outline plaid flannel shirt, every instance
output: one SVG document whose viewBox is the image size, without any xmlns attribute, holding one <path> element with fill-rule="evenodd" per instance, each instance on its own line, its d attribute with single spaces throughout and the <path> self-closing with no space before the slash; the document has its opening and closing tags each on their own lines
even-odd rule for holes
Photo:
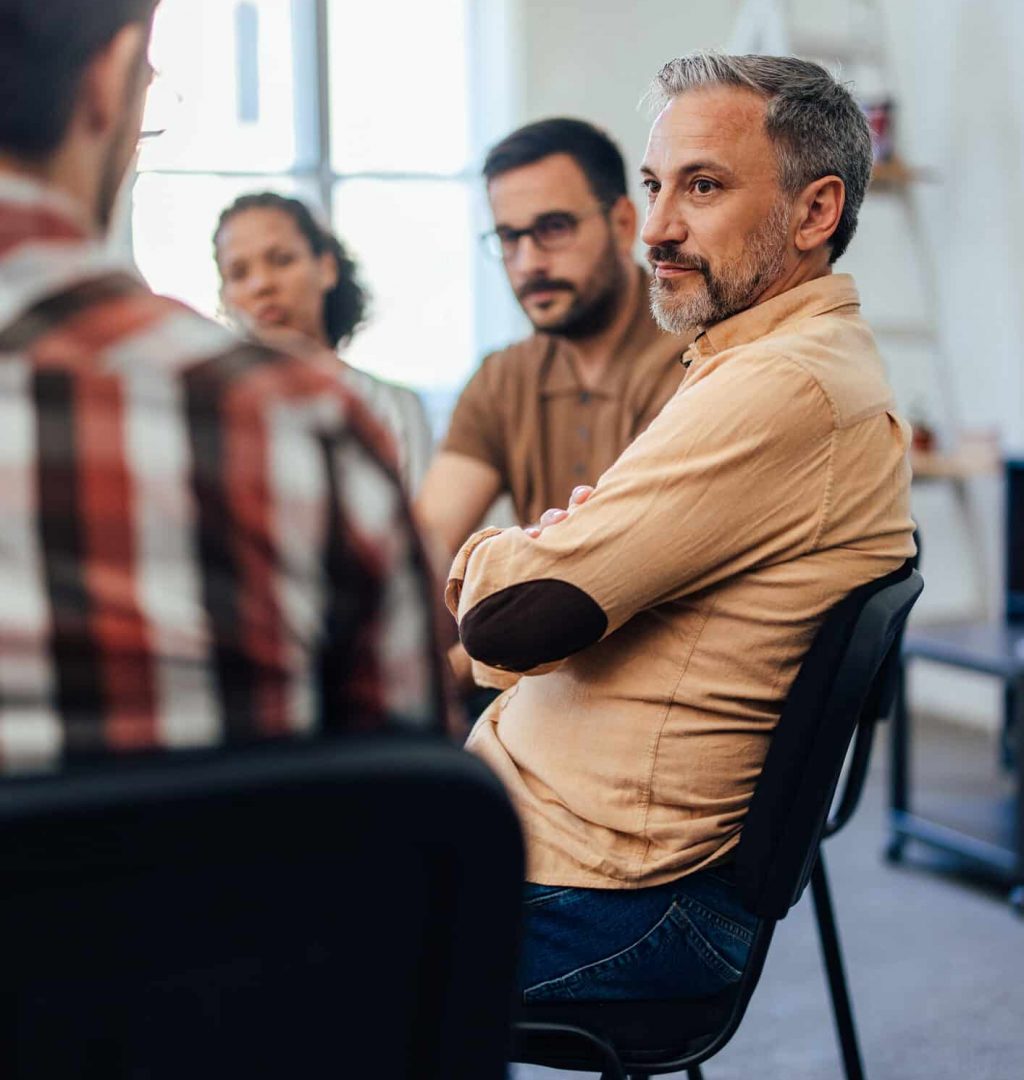
<svg viewBox="0 0 1024 1080">
<path fill-rule="evenodd" d="M 429 572 L 398 481 L 390 442 L 328 362 L 293 358 L 244 342 L 176 302 L 157 297 L 95 240 L 60 195 L 28 181 L 0 179 L 0 772 L 50 765 L 69 757 L 233 743 L 324 730 L 442 727 L 445 710 Z"/>
</svg>

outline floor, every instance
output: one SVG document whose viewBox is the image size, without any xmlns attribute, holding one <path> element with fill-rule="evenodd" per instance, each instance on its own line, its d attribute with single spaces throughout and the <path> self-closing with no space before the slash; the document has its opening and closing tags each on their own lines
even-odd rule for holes
<svg viewBox="0 0 1024 1080">
<path fill-rule="evenodd" d="M 939 858 L 912 844 L 902 865 L 891 866 L 880 857 L 885 844 L 885 746 L 879 744 L 862 804 L 848 828 L 827 845 L 828 864 L 868 1080 L 1022 1080 L 1024 1076 L 1024 920 L 1008 907 L 1005 889 L 948 875 Z M 705 1080 L 823 1080 L 842 1077 L 808 894 L 779 926 L 763 976 L 739 1032 L 725 1050 L 704 1067 Z M 983 734 L 933 722 L 919 725 L 917 746 L 919 806 L 944 815 L 945 823 L 987 831 L 1001 825 L 994 810 L 1011 792 L 1008 776 L 998 767 L 995 740 Z M 549 1080 L 586 1075 L 516 1065 L 511 1073 L 515 1080 Z"/>
</svg>

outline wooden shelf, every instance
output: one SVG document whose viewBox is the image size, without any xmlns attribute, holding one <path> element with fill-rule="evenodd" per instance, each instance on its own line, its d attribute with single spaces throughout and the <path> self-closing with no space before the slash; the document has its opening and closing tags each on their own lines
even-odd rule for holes
<svg viewBox="0 0 1024 1080">
<path fill-rule="evenodd" d="M 902 188 L 914 183 L 937 181 L 938 177 L 934 170 L 910 166 L 897 156 L 887 161 L 876 162 L 872 169 L 870 190 L 889 190 Z"/>
<path fill-rule="evenodd" d="M 1000 458 L 998 448 L 994 445 L 980 443 L 966 445 L 955 451 L 948 452 L 912 450 L 910 456 L 913 477 L 916 481 L 939 480 L 964 480 L 976 477 L 996 474 L 999 470 Z"/>
</svg>

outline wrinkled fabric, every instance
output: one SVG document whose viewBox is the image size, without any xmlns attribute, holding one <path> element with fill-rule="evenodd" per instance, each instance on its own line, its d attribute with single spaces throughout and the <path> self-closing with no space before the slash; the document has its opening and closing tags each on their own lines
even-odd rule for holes
<svg viewBox="0 0 1024 1080">
<path fill-rule="evenodd" d="M 717 861 L 734 846 L 786 693 L 826 611 L 854 588 L 896 569 L 914 550 L 909 503 L 908 425 L 897 416 L 882 364 L 849 276 L 831 275 L 804 284 L 713 327 L 690 346 L 687 377 L 659 415 L 600 478 L 593 496 L 565 520 L 532 539 L 519 529 L 487 530 L 470 538 L 455 559 L 447 589 L 447 604 L 465 629 L 463 644 L 478 661 L 502 664 L 504 677 L 521 675 L 480 718 L 468 744 L 500 774 L 522 813 L 528 841 L 528 877 L 538 884 L 634 889 L 667 882 Z M 506 617 L 528 627 L 542 668 L 511 673 L 498 644 Z M 602 623 L 578 601 L 554 616 L 544 583 L 586 594 L 605 616 Z M 571 642 L 573 654 L 556 656 L 560 642 Z M 587 627 L 563 624 L 586 614 Z"/>
</svg>

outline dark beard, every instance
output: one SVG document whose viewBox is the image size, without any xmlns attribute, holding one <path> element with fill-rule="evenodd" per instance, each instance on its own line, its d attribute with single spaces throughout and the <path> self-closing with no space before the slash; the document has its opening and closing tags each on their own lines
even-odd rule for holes
<svg viewBox="0 0 1024 1080">
<path fill-rule="evenodd" d="M 604 331 L 611 325 L 621 309 L 624 293 L 623 283 L 621 279 L 610 284 L 601 292 L 586 302 L 579 296 L 559 323 L 547 327 L 545 332 L 557 334 L 571 340 L 580 340 L 595 336 Z"/>
<path fill-rule="evenodd" d="M 556 282 L 556 287 L 574 289 L 576 299 L 560 321 L 536 328 L 542 332 L 558 335 L 572 341 L 583 340 L 601 333 L 611 325 L 620 312 L 627 293 L 628 273 L 620 261 L 614 242 L 610 242 L 599 263 L 599 269 L 587 283 L 586 290 L 589 295 L 584 296 L 568 282 Z M 527 285 L 525 289 L 530 290 L 532 285 Z"/>
</svg>

